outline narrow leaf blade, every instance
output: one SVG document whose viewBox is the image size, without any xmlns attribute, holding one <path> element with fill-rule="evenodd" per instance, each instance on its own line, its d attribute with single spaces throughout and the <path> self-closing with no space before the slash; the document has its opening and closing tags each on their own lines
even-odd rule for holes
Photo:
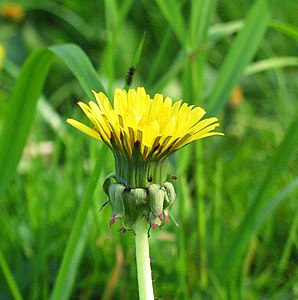
<svg viewBox="0 0 298 300">
<path fill-rule="evenodd" d="M 220 70 L 218 78 L 214 85 L 214 88 L 207 103 L 209 113 L 213 115 L 217 113 L 224 105 L 228 98 L 233 88 L 237 83 L 243 74 L 245 69 L 252 59 L 262 40 L 264 34 L 269 23 L 271 14 L 269 5 L 266 0 L 258 0 L 250 10 L 246 20 L 244 26 L 235 39 L 221 69 Z"/>
<path fill-rule="evenodd" d="M 98 76 L 89 59 L 86 55 L 81 48 L 73 44 L 64 44 L 50 47 L 49 49 L 59 57 L 60 57 L 77 79 L 88 96 L 88 97 L 93 98 L 92 90 L 101 91 L 106 92 L 101 82 L 98 77 Z"/>
<path fill-rule="evenodd" d="M 1 172 L 0 181 L 0 196 L 4 193 L 9 183 L 12 179 L 14 175 L 33 122 L 36 109 L 37 101 L 39 97 L 47 74 L 52 61 L 53 54 L 44 48 L 33 53 L 26 61 L 23 66 L 19 77 L 15 85 L 13 92 L 9 101 L 9 108 L 3 127 L 2 133 L 0 139 L 0 168 Z"/>
</svg>

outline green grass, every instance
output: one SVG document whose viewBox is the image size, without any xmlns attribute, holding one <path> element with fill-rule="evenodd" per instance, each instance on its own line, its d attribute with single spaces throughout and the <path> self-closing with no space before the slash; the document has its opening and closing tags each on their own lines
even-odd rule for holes
<svg viewBox="0 0 298 300">
<path fill-rule="evenodd" d="M 103 180 L 114 168 L 112 156 L 103 145 L 70 128 L 65 121 L 67 117 L 83 118 L 76 104 L 78 100 L 87 101 L 92 98 L 91 90 L 105 91 L 111 96 L 115 87 L 124 87 L 128 68 L 133 66 L 137 68 L 132 87 L 143 86 L 152 94 L 158 92 L 205 107 L 209 114 L 219 116 L 224 137 L 216 137 L 187 146 L 171 159 L 171 174 L 178 178 L 174 183 L 178 196 L 172 215 L 180 226 L 170 225 L 151 232 L 150 243 L 155 296 L 162 299 L 293 299 L 297 296 L 298 270 L 297 266 L 298 240 L 297 190 L 298 184 L 297 44 L 298 28 L 295 15 L 296 1 L 205 1 L 201 0 L 177 1 L 99 1 L 95 3 L 88 1 L 40 1 L 23 1 L 26 16 L 18 23 L 8 18 L 0 17 L 0 43 L 5 46 L 6 54 L 0 78 L 0 299 L 137 299 L 137 285 L 133 234 L 118 233 L 117 222 L 111 230 L 108 225 L 112 209 L 108 206 L 98 212 L 106 198 L 101 187 Z"/>
</svg>

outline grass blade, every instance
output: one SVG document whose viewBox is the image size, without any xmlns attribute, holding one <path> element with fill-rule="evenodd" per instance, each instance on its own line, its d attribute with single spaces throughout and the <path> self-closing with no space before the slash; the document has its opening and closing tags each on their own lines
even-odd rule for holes
<svg viewBox="0 0 298 300">
<path fill-rule="evenodd" d="M 106 151 L 105 147 L 102 147 L 93 171 L 89 177 L 84 196 L 73 226 L 63 259 L 51 298 L 53 300 L 69 299 L 70 294 L 72 289 L 79 264 L 85 245 L 88 233 L 88 229 L 90 224 L 90 217 L 88 217 L 88 213 L 91 206 L 94 192 L 97 185 L 101 167 L 104 161 L 104 158 Z"/>
<path fill-rule="evenodd" d="M 52 61 L 53 55 L 50 51 L 43 49 L 35 52 L 27 59 L 23 66 L 19 77 L 16 83 L 11 97 L 7 115 L 3 127 L 2 134 L 0 138 L 0 168 L 1 172 L 0 181 L 0 196 L 4 193 L 9 183 L 12 179 L 14 175 L 33 122 L 37 101 L 39 97 L 47 74 Z"/>
<path fill-rule="evenodd" d="M 65 6 L 57 4 L 53 2 L 43 2 L 25 1 L 25 7 L 29 10 L 41 10 L 50 14 L 54 15 L 61 20 L 66 23 L 74 29 L 76 33 L 86 40 L 91 39 L 94 35 L 94 29 L 82 18 L 76 13 Z"/>
<path fill-rule="evenodd" d="M 245 71 L 245 75 L 249 75 L 277 68 L 298 66 L 298 58 L 296 57 L 274 57 L 276 58 L 272 58 L 264 60 L 259 61 L 250 65 Z"/>
<path fill-rule="evenodd" d="M 221 23 L 212 25 L 209 29 L 208 34 L 208 42 L 215 42 L 220 39 L 228 35 L 231 35 L 239 31 L 243 26 L 243 21 L 230 21 L 232 22 Z"/>
<path fill-rule="evenodd" d="M 60 57 L 77 79 L 88 96 L 89 98 L 93 98 L 92 90 L 100 91 L 105 92 L 104 88 L 98 77 L 98 76 L 89 59 L 86 55 L 81 48 L 73 44 L 64 44 L 50 47 L 49 49 L 59 57 Z"/>
<path fill-rule="evenodd" d="M 290 24 L 278 21 L 277 22 L 276 20 L 271 23 L 271 27 L 278 31 L 279 31 L 284 34 L 292 38 L 297 41 L 298 39 L 298 27 L 293 25 L 294 24 Z"/>
<path fill-rule="evenodd" d="M 140 59 L 144 44 L 145 38 L 145 32 L 143 36 L 143 37 L 139 45 L 136 53 L 134 59 L 132 67 L 129 68 L 129 71 L 127 75 L 124 87 L 125 91 L 126 90 L 127 92 L 130 87 L 131 86 L 134 75 L 135 72 Z"/>
<path fill-rule="evenodd" d="M 99 79 L 98 76 L 89 59 L 83 51 L 77 46 L 73 44 L 65 44 L 61 45 L 53 46 L 48 50 L 50 50 L 64 61 L 64 62 L 80 83 L 82 87 L 90 98 L 93 98 L 92 89 L 97 90 L 104 91 L 104 88 Z M 46 121 L 62 139 L 66 137 L 66 133 L 64 124 L 62 124 L 60 118 L 47 101 L 43 95 L 37 104 L 37 107 L 42 115 L 47 117 Z M 10 75 L 15 79 L 19 74 L 19 70 L 17 66 L 13 62 L 6 58 L 5 68 Z"/>
<path fill-rule="evenodd" d="M 206 42 L 206 38 L 209 30 L 211 17 L 212 17 L 215 10 L 216 5 L 216 1 L 193 0 L 191 3 L 191 14 L 189 30 L 190 40 L 192 46 L 200 46 Z"/>
<path fill-rule="evenodd" d="M 33 122 L 38 98 L 40 97 L 43 85 L 53 59 L 54 54 L 58 55 L 66 64 L 81 84 L 83 88 L 91 98 L 91 89 L 104 90 L 102 85 L 93 67 L 84 52 L 78 47 L 74 45 L 61 45 L 51 47 L 50 50 L 46 49 L 37 50 L 27 59 L 21 70 L 10 100 L 10 105 L 1 136 L 0 151 L 0 167 L 3 175 L 0 178 L 0 196 L 3 194 L 14 175 Z M 100 161 L 97 162 L 94 173 L 90 177 L 84 200 L 77 216 L 74 227 L 65 254 L 53 294 L 53 299 L 66 299 L 70 293 L 72 288 L 77 268 L 81 258 L 87 236 L 88 222 L 87 215 L 94 190 L 96 186 L 97 176 L 104 153 L 103 151 L 100 156 Z"/>
<path fill-rule="evenodd" d="M 298 140 L 298 108 L 292 122 L 289 127 L 282 141 L 276 150 L 269 166 L 266 172 L 264 179 L 259 186 L 250 207 L 247 211 L 236 231 L 229 238 L 230 241 L 223 253 L 219 266 L 220 273 L 222 278 L 230 279 L 231 281 L 235 279 L 241 260 L 242 260 L 252 235 L 256 232 L 265 219 L 267 215 L 271 213 L 279 202 L 292 190 L 297 187 L 297 179 L 277 196 L 273 198 L 268 196 L 273 187 L 283 170 L 287 167 L 287 163 L 297 148 Z"/>
<path fill-rule="evenodd" d="M 158 4 L 160 11 L 161 11 L 168 22 L 170 26 L 174 32 L 177 38 L 180 42 L 183 45 L 187 45 L 188 43 L 187 39 L 186 28 L 181 11 L 180 6 L 176 1 L 170 1 L 156 0 L 157 5 Z"/>
<path fill-rule="evenodd" d="M 22 300 L 23 298 L 13 277 L 13 276 L 10 271 L 9 266 L 0 248 L 0 268 L 2 269 L 4 277 L 10 289 L 13 299 L 18 300 Z"/>
<path fill-rule="evenodd" d="M 286 243 L 280 260 L 278 264 L 277 272 L 279 276 L 283 276 L 287 266 L 290 262 L 290 256 L 291 252 L 295 245 L 295 241 L 297 241 L 298 235 L 298 211 L 297 211 L 293 221 L 292 225 L 290 229 L 289 235 Z"/>
<path fill-rule="evenodd" d="M 216 114 L 224 105 L 233 88 L 240 79 L 249 63 L 252 59 L 262 40 L 264 34 L 269 23 L 271 14 L 268 2 L 265 0 L 259 0 L 251 8 L 246 20 L 243 28 L 239 33 L 234 41 L 221 69 L 217 80 L 214 85 L 214 87 L 208 101 L 208 110 L 211 115 Z"/>
</svg>

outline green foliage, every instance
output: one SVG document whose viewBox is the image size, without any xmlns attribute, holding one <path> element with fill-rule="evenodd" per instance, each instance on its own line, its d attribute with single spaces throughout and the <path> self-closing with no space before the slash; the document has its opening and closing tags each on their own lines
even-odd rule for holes
<svg viewBox="0 0 298 300">
<path fill-rule="evenodd" d="M 185 148 L 177 153 L 171 161 L 171 172 L 179 177 L 174 183 L 179 198 L 173 208 L 173 216 L 179 225 L 164 226 L 161 231 L 150 230 L 150 242 L 155 293 L 157 297 L 165 299 L 292 299 L 297 297 L 298 281 L 297 256 L 297 190 L 298 186 L 297 167 L 298 121 L 296 92 L 297 60 L 295 50 L 298 33 L 293 12 L 297 5 L 294 0 L 270 2 L 265 0 L 251 1 L 130 1 L 100 1 L 95 4 L 91 1 L 19 1 L 24 9 L 24 17 L 18 21 L 3 13 L 3 7 L 12 1 L 5 1 L 0 6 L 0 43 L 5 47 L 5 58 L 0 77 L 0 299 L 63 299 L 76 298 L 129 299 L 137 297 L 133 235 L 117 233 L 117 223 L 109 230 L 110 207 L 98 212 L 105 199 L 101 186 L 104 177 L 114 169 L 113 158 L 105 147 L 65 125 L 66 117 L 82 118 L 75 103 L 82 97 L 84 102 L 93 98 L 91 90 L 112 92 L 115 87 L 123 87 L 128 68 L 138 66 L 132 86 L 144 85 L 151 93 L 162 92 L 176 99 L 183 97 L 186 101 L 204 106 L 210 115 L 218 114 L 225 137 L 216 137 Z"/>
<path fill-rule="evenodd" d="M 50 53 L 46 50 L 44 51 L 38 51 L 33 54 L 28 59 L 24 65 L 19 79 L 16 84 L 14 91 L 9 101 L 10 105 L 8 109 L 2 130 L 0 154 L 0 166 L 3 171 L 0 183 L 0 197 L 5 191 L 7 186 L 14 175 L 17 165 L 19 161 L 32 124 L 36 103 L 41 92 L 45 77 L 48 71 L 51 61 Z"/>
<path fill-rule="evenodd" d="M 247 65 L 249 64 L 258 48 L 269 23 L 271 15 L 270 10 L 270 5 L 268 1 L 264 0 L 265 1 L 257 1 L 251 9 L 249 13 L 241 31 L 233 43 L 220 70 L 217 81 L 215 83 L 208 101 L 208 107 L 211 114 L 217 113 L 221 109 L 228 98 L 233 88 L 240 79 Z"/>
</svg>

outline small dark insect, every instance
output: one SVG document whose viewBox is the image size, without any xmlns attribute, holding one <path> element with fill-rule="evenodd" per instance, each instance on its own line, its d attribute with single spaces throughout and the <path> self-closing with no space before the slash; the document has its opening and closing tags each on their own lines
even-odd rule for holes
<svg viewBox="0 0 298 300">
<path fill-rule="evenodd" d="M 153 180 L 153 179 L 150 175 L 147 179 L 148 182 L 152 182 Z"/>
<path fill-rule="evenodd" d="M 147 232 L 148 239 L 149 237 L 150 239 L 150 234 L 151 224 Z"/>
<path fill-rule="evenodd" d="M 126 77 L 126 85 L 130 86 L 132 83 L 133 77 L 136 70 L 136 68 L 134 67 L 130 67 L 128 71 L 128 73 Z"/>
<path fill-rule="evenodd" d="M 177 176 L 173 175 L 170 177 L 174 180 L 177 180 Z"/>
</svg>

